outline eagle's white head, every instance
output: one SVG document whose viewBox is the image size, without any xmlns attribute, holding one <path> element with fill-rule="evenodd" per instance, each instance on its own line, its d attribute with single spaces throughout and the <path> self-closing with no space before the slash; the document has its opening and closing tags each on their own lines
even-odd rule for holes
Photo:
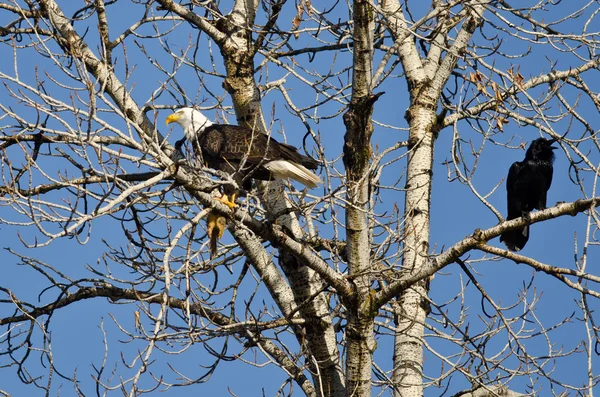
<svg viewBox="0 0 600 397">
<path fill-rule="evenodd" d="M 214 124 L 200 112 L 190 107 L 185 107 L 178 110 L 174 113 L 168 116 L 166 120 L 167 125 L 173 122 L 177 122 L 183 129 L 185 135 L 188 140 L 191 140 L 204 131 L 204 129 Z"/>
</svg>

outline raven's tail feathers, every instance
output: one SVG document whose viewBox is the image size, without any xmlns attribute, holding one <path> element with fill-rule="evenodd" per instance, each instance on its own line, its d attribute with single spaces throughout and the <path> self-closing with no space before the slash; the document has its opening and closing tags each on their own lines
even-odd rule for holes
<svg viewBox="0 0 600 397">
<path fill-rule="evenodd" d="M 500 237 L 500 241 L 505 243 L 505 244 L 510 251 L 516 252 L 521 250 L 526 244 L 529 238 L 529 226 L 525 226 L 524 228 L 520 229 L 512 230 L 504 232 Z"/>
</svg>

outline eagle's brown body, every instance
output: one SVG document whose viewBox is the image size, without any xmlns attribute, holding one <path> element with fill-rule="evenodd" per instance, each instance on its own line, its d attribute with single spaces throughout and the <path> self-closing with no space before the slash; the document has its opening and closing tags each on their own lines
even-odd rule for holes
<svg viewBox="0 0 600 397">
<path fill-rule="evenodd" d="M 254 132 L 247 128 L 235 125 L 213 124 L 204 129 L 193 144 L 195 151 L 200 151 L 204 162 L 208 167 L 226 172 L 231 175 L 238 184 L 248 190 L 250 187 L 251 179 L 270 180 L 278 176 L 268 166 L 273 161 L 285 161 L 299 165 L 311 170 L 317 169 L 318 163 L 313 159 L 298 153 L 296 148 L 290 145 L 280 143 L 268 136 L 259 132 Z"/>
</svg>

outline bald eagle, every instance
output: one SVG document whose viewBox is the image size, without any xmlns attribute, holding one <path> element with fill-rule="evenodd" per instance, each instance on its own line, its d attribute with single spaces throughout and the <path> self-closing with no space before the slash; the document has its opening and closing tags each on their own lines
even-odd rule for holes
<svg viewBox="0 0 600 397">
<path fill-rule="evenodd" d="M 167 125 L 173 122 L 178 123 L 184 130 L 185 138 L 191 142 L 197 155 L 201 156 L 203 161 L 208 167 L 225 172 L 231 175 L 235 182 L 246 190 L 250 190 L 252 179 L 267 180 L 291 178 L 312 189 L 322 183 L 321 179 L 311 171 L 317 169 L 319 163 L 311 157 L 300 154 L 294 146 L 281 143 L 269 136 L 242 126 L 223 124 L 214 124 L 200 112 L 190 107 L 185 107 L 168 116 L 166 120 Z M 216 253 L 216 240 L 222 236 L 224 221 L 215 216 L 209 215 L 208 224 L 209 234 L 211 238 L 211 254 Z M 224 187 L 224 194 L 220 200 L 231 208 L 237 206 L 234 202 L 236 193 L 231 187 Z"/>
</svg>

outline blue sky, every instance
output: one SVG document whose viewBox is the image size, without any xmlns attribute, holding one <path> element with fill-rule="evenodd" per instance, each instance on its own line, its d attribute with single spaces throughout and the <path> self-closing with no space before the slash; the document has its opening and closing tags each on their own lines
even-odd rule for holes
<svg viewBox="0 0 600 397">
<path fill-rule="evenodd" d="M 109 304 L 103 299 L 85 301 L 58 312 L 52 319 L 52 345 L 56 367 L 63 375 L 71 377 L 76 374 L 85 395 L 95 394 L 92 376 L 104 357 L 103 328 L 109 341 L 105 382 L 114 368 L 116 373 L 110 384 L 115 385 L 119 376 L 129 377 L 139 368 L 127 369 L 121 361 L 121 350 L 127 363 L 146 343 L 138 340 L 131 343 L 114 322 L 134 331 L 133 304 Z M 195 103 L 207 108 L 217 106 L 217 97 L 223 99 L 226 109 L 231 103 L 218 77 L 203 76 L 202 84 L 196 72 L 189 67 L 180 69 L 174 78 L 187 95 L 187 100 L 170 84 L 168 93 L 160 89 L 166 75 L 149 64 L 142 50 L 155 57 L 168 72 L 173 66 L 173 61 L 153 39 L 131 37 L 127 42 L 127 63 L 122 49 L 115 50 L 117 74 L 122 77 L 129 71 L 128 86 L 138 104 L 177 105 Z M 433 253 L 439 253 L 479 228 L 485 229 L 498 223 L 496 216 L 476 198 L 463 183 L 448 180 L 446 162 L 451 160 L 452 128 L 446 128 L 438 137 L 434 161 L 434 183 L 432 192 L 431 247 Z M 529 288 L 528 300 L 541 295 L 537 313 L 545 326 L 554 324 L 576 312 L 578 295 L 548 275 L 533 272 L 529 267 L 506 260 L 474 262 L 477 279 L 496 302 L 506 306 L 516 301 L 520 292 L 533 276 L 535 289 Z M 42 237 L 29 228 L 0 224 L 4 247 L 44 260 L 74 278 L 97 277 L 88 270 L 88 265 L 102 269 L 100 258 L 106 249 L 103 241 L 116 245 L 125 244 L 122 230 L 114 219 L 104 217 L 85 227 L 91 238 L 84 244 L 74 239 L 59 239 L 47 247 L 26 250 L 19 239 L 32 243 Z M 287 376 L 272 364 L 259 368 L 231 360 L 221 364 L 206 384 L 169 389 L 168 395 L 184 396 L 202 394 L 227 395 L 228 386 L 235 395 L 255 395 L 264 388 L 265 395 L 274 395 Z M 487 145 L 478 160 L 473 182 L 480 193 L 486 194 L 504 179 L 511 163 L 524 158 L 524 150 L 507 148 L 501 145 L 510 141 L 511 147 L 530 142 L 541 135 L 536 129 L 518 125 L 512 120 L 502 133 L 490 129 Z M 522 254 L 554 266 L 574 268 L 574 238 L 581 244 L 585 231 L 586 215 L 580 214 L 575 217 L 563 217 L 532 226 L 530 240 Z M 386 91 L 375 106 L 374 119 L 377 123 L 372 141 L 380 150 L 408 137 L 404 115 L 409 104 L 406 84 L 399 67 L 378 91 Z M 5 250 L 0 253 L 3 275 L 0 285 L 10 288 L 19 298 L 48 304 L 57 292 L 40 293 L 46 282 L 40 274 L 21 264 L 19 259 Z M 262 100 L 265 117 L 276 138 L 301 147 L 306 128 L 290 113 L 280 92 L 270 91 Z M 151 371 L 173 380 L 179 378 L 169 369 L 168 363 L 190 378 L 201 376 L 214 360 L 198 343 L 176 356 L 155 351 Z M 574 56 L 529 43 L 534 54 L 525 60 L 492 57 L 495 67 L 505 70 L 515 65 L 526 78 L 547 72 L 550 68 L 548 58 L 557 62 L 556 68 L 561 70 L 580 65 Z M 65 101 L 72 99 L 72 92 L 52 85 L 51 78 L 63 84 L 75 84 L 31 48 L 18 52 L 18 68 L 21 79 L 33 85 L 36 70 L 53 90 L 52 94 Z M 336 168 L 342 172 L 341 152 L 345 129 L 341 115 L 333 117 L 342 105 L 334 102 L 319 107 L 317 114 L 324 118 L 310 127 L 320 135 L 329 161 L 337 159 Z M 198 40 L 199 50 L 193 61 L 210 71 L 212 55 L 219 74 L 224 70 L 216 47 L 204 35 L 182 23 L 164 40 L 175 54 Z M 285 87 L 297 107 L 310 106 L 320 99 L 313 89 L 271 63 L 256 76 L 260 84 L 286 77 Z M 548 196 L 548 204 L 582 198 L 582 192 L 569 178 L 569 161 L 563 150 L 557 150 L 553 185 Z M 453 298 L 468 280 L 457 265 L 450 265 L 432 281 L 431 299 L 440 304 Z M 296 56 L 296 61 L 308 71 L 323 73 L 330 68 L 340 73 L 339 80 L 348 82 L 351 59 L 348 50 L 334 54 L 325 54 L 310 62 L 308 55 Z M 108 7 L 108 17 L 114 33 L 123 30 L 140 16 L 145 8 L 131 3 L 119 3 L 119 8 Z M 555 376 L 571 384 L 584 384 L 585 361 L 580 356 L 558 360 Z M 481 332 L 486 317 L 482 314 L 480 294 L 469 284 L 465 293 L 471 333 Z M 552 332 L 553 341 L 568 351 L 581 341 L 584 329 L 581 323 L 574 321 Z M 23 386 L 16 377 L 14 368 L 1 368 L 9 362 L 0 356 L 0 388 L 14 395 L 35 395 L 36 390 Z M 253 298 L 254 283 L 247 281 L 242 286 L 243 299 L 254 299 L 253 307 L 273 306 L 262 284 Z M 399 191 L 384 188 L 378 209 L 380 213 L 397 206 L 402 209 L 404 197 Z M 5 87 L 0 87 L 0 103 L 12 107 L 29 120 L 35 120 L 35 112 L 12 98 Z M 459 122 L 458 127 L 466 154 L 470 143 L 478 147 L 484 138 L 467 123 Z M 391 337 L 378 337 L 377 363 L 385 369 L 391 368 Z M 96 19 L 90 18 L 75 25 L 82 35 L 89 26 L 86 41 L 97 52 Z M 592 126 L 598 123 L 598 111 L 584 96 L 578 110 Z M 385 172 L 382 182 L 391 184 L 404 172 L 405 161 L 401 160 Z M 505 187 L 503 183 L 489 198 L 490 203 L 505 215 Z M 57 394 L 74 395 L 72 385 L 55 374 L 52 390 Z M 426 375 L 437 376 L 440 364 L 428 353 L 425 364 Z M 526 344 L 533 354 L 544 354 L 544 338 L 534 338 Z M 157 129 L 166 136 L 171 130 L 163 126 L 169 110 L 156 112 Z M 281 17 L 281 26 L 289 29 L 295 10 L 288 5 Z M 457 349 L 431 337 L 431 346 L 449 354 Z M 64 171 L 66 164 L 58 160 L 44 158 L 44 167 Z M 593 91 L 598 91 L 597 70 L 584 75 Z M 0 219 L 20 220 L 9 207 L 1 206 Z M 515 57 L 526 47 L 507 37 L 508 46 Z M 121 278 L 135 277 L 112 263 L 109 269 Z M 29 361 L 33 374 L 46 374 L 43 363 Z M 567 23 L 559 27 L 565 32 L 582 30 L 578 23 Z M 0 56 L 12 60 L 13 54 L 9 46 L 3 44 L 0 48 Z M 460 301 L 445 307 L 451 316 L 458 317 Z M 13 63 L 2 62 L 0 72 L 13 75 Z M 519 378 L 512 383 L 521 391 L 526 391 L 527 379 Z M 500 334 L 489 350 L 502 347 L 507 339 Z M 233 275 L 223 272 L 221 282 L 237 277 L 241 269 L 233 268 Z M 11 306 L 1 303 L 0 318 L 12 314 Z M 297 48 L 317 44 L 301 39 L 290 43 Z M 348 16 L 341 6 L 331 18 L 345 20 Z M 578 137 L 584 131 L 575 123 L 568 137 Z M 591 272 L 598 254 L 591 248 L 588 253 Z M 229 339 L 229 353 L 240 351 L 239 343 Z M 590 193 L 594 178 L 589 172 L 584 183 Z M 106 119 L 125 128 L 125 123 L 107 113 Z M 439 396 L 443 390 L 431 386 L 426 395 Z M 174 127 L 169 142 L 179 139 L 181 131 Z M 577 93 L 572 89 L 565 89 L 565 96 L 573 101 Z M 224 341 L 209 341 L 211 347 L 220 351 Z M 473 251 L 464 260 L 477 260 L 482 254 Z M 209 117 L 222 117 L 224 112 L 207 110 Z M 555 100 L 546 114 L 557 114 L 558 110 Z M 140 385 L 151 387 L 153 380 L 148 375 Z M 597 150 L 589 155 L 593 163 L 600 160 Z M 262 365 L 268 360 L 257 352 L 256 361 Z M 181 345 L 162 346 L 171 352 L 179 350 Z M 0 127 L 5 128 L 13 123 L 7 119 L 0 121 Z M 322 233 L 332 235 L 330 226 L 321 226 Z M 450 391 L 466 386 L 460 383 L 451 385 Z M 140 32 L 150 35 L 154 32 L 149 26 Z M 0 25 L 7 23 L 7 16 L 0 15 Z M 467 155 L 467 162 L 473 166 L 475 157 Z M 227 122 L 236 123 L 230 110 Z M 564 121 L 557 126 L 566 130 L 568 122 Z M 245 355 L 246 360 L 255 358 L 252 352 Z M 501 246 L 496 238 L 489 244 Z M 472 99 L 473 91 L 462 94 Z M 416 19 L 421 10 L 414 8 Z M 392 124 L 396 129 L 380 127 Z M 542 88 L 533 91 L 537 96 Z M 539 395 L 548 393 L 547 387 Z"/>
</svg>

